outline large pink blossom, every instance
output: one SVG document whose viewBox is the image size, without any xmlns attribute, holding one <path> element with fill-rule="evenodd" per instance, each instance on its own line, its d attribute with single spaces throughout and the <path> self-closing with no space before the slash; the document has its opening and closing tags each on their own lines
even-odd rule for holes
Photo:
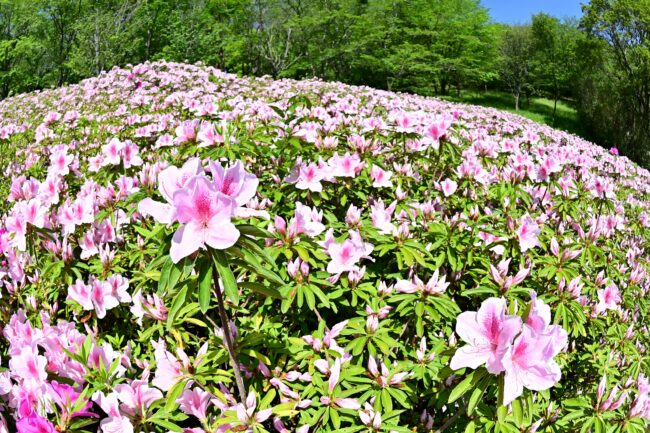
<svg viewBox="0 0 650 433">
<path fill-rule="evenodd" d="M 615 284 L 608 284 L 604 289 L 600 289 L 597 291 L 599 303 L 596 306 L 596 311 L 599 313 L 603 312 L 607 310 L 614 310 L 614 311 L 619 309 L 618 305 L 622 300 L 620 292 L 618 288 Z"/>
<path fill-rule="evenodd" d="M 461 339 L 468 344 L 458 349 L 450 361 L 450 367 L 455 370 L 465 367 L 475 369 L 484 364 L 490 373 L 496 374 L 503 371 L 504 367 L 501 361 L 505 352 L 512 343 L 512 339 L 521 331 L 522 321 L 518 316 L 507 315 L 506 300 L 503 298 L 490 298 L 482 303 L 477 313 L 470 311 L 461 313 L 457 319 L 456 332 Z"/>
<path fill-rule="evenodd" d="M 327 245 L 327 252 L 331 259 L 327 267 L 327 272 L 334 274 L 338 274 L 346 272 L 359 270 L 358 262 L 363 258 L 368 258 L 373 249 L 373 245 L 362 240 L 358 232 L 354 231 L 349 231 L 349 238 L 340 243 L 333 241 L 326 241 Z"/>
<path fill-rule="evenodd" d="M 538 237 L 539 237 L 540 231 L 538 224 L 528 215 L 524 215 L 520 220 L 520 224 L 516 231 L 517 236 L 519 241 L 521 251 L 524 252 L 535 247 L 540 245 Z"/>
<path fill-rule="evenodd" d="M 241 161 L 237 161 L 229 167 L 225 168 L 219 163 L 212 161 L 209 166 L 216 189 L 235 201 L 238 206 L 244 206 L 251 199 L 255 196 L 259 181 L 255 175 L 246 172 Z"/>
<path fill-rule="evenodd" d="M 35 413 L 33 413 L 17 421 L 16 425 L 16 429 L 17 433 L 56 433 L 57 431 L 52 423 L 46 419 Z"/>
<path fill-rule="evenodd" d="M 170 251 L 171 259 L 176 262 L 202 248 L 207 246 L 217 249 L 226 249 L 233 245 L 239 237 L 239 232 L 231 221 L 231 217 L 234 211 L 235 203 L 231 198 L 216 189 L 214 185 L 207 177 L 200 175 L 192 178 L 188 181 L 184 188 L 175 192 L 173 197 L 173 201 L 176 212 L 176 218 L 182 225 L 174 234 Z"/>
<path fill-rule="evenodd" d="M 191 158 L 180 168 L 173 166 L 168 167 L 158 174 L 158 189 L 160 193 L 166 201 L 166 203 L 157 202 L 148 197 L 139 203 L 138 208 L 139 212 L 143 214 L 152 216 L 156 221 L 167 224 L 173 222 L 175 218 L 175 211 L 173 203 L 173 196 L 175 192 L 183 188 L 190 178 L 204 172 L 199 158 Z"/>
<path fill-rule="evenodd" d="M 546 347 L 552 344 L 550 336 L 537 334 L 530 326 L 524 325 L 519 336 L 514 340 L 513 344 L 508 346 L 503 354 L 502 363 L 505 370 L 504 391 L 504 405 L 508 404 L 523 393 L 523 388 L 539 391 L 551 388 L 561 377 L 559 366 L 550 360 L 545 352 Z"/>
</svg>

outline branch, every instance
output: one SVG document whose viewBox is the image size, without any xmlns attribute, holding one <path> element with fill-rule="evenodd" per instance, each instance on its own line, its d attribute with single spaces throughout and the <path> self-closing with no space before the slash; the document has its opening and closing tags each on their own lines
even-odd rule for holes
<svg viewBox="0 0 650 433">
<path fill-rule="evenodd" d="M 223 295 L 219 287 L 218 280 L 218 273 L 215 268 L 213 275 L 215 290 L 217 294 L 219 315 L 222 323 L 223 339 L 227 349 L 235 378 L 241 403 L 243 404 L 246 399 L 246 391 L 234 348 L 233 339 L 230 330 L 229 321 L 224 304 Z"/>
</svg>

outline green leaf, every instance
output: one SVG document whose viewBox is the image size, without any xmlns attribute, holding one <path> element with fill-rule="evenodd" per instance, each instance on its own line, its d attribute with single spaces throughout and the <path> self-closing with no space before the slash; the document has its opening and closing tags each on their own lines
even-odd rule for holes
<svg viewBox="0 0 650 433">
<path fill-rule="evenodd" d="M 521 403 L 519 399 L 515 399 L 512 403 L 512 412 L 515 422 L 518 427 L 522 427 L 523 423 L 523 411 Z"/>
<path fill-rule="evenodd" d="M 161 270 L 160 278 L 158 282 L 158 288 L 157 292 L 159 296 L 160 295 L 174 288 L 182 274 L 180 263 L 174 264 L 169 256 L 165 261 Z"/>
<path fill-rule="evenodd" d="M 272 234 L 265 230 L 252 225 L 246 224 L 236 226 L 242 235 L 246 235 L 255 237 L 268 238 L 272 238 L 273 236 Z"/>
<path fill-rule="evenodd" d="M 207 261 L 202 262 L 199 268 L 199 283 L 198 287 L 199 289 L 198 294 L 199 304 L 201 311 L 205 314 L 210 307 L 211 295 L 211 291 L 213 279 L 213 268 L 210 262 L 206 260 Z"/>
<path fill-rule="evenodd" d="M 461 397 L 479 381 L 488 372 L 482 368 L 481 369 L 472 371 L 471 373 L 467 375 L 465 379 L 458 384 L 451 392 L 449 396 L 448 403 L 451 403 L 457 400 Z"/>
<path fill-rule="evenodd" d="M 174 411 L 178 405 L 176 401 L 181 394 L 185 388 L 186 382 L 182 380 L 173 385 L 172 387 L 167 393 L 166 400 L 165 411 L 170 412 Z"/>
<path fill-rule="evenodd" d="M 240 282 L 239 286 L 253 291 L 261 294 L 265 296 L 272 297 L 278 299 L 282 299 L 282 296 L 279 291 L 273 288 L 264 286 L 263 284 L 252 282 Z"/>
<path fill-rule="evenodd" d="M 157 418 L 151 418 L 148 420 L 164 428 L 174 432 L 181 432 L 182 428 L 175 424 L 169 421 L 163 419 Z"/>
<path fill-rule="evenodd" d="M 180 310 L 184 305 L 186 300 L 189 287 L 186 283 L 176 295 L 173 300 L 172 304 L 168 312 L 168 316 L 166 324 L 166 330 L 169 331 L 173 326 L 173 324 Z"/>
<path fill-rule="evenodd" d="M 225 254 L 222 250 L 213 250 L 213 259 L 218 272 L 223 284 L 226 296 L 233 304 L 238 305 L 239 301 L 239 297 L 237 283 L 233 273 L 232 272 L 229 265 L 228 260 Z"/>
<path fill-rule="evenodd" d="M 479 382 L 469 398 L 467 408 L 467 414 L 470 415 L 473 413 L 476 407 L 481 400 L 481 398 L 485 392 L 490 381 L 488 376 Z"/>
</svg>

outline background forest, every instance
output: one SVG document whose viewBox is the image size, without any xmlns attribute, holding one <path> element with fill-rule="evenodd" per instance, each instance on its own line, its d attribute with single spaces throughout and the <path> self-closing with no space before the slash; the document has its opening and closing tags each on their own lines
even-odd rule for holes
<svg viewBox="0 0 650 433">
<path fill-rule="evenodd" d="M 110 68 L 160 59 L 193 63 L 199 61 L 237 74 L 297 78 L 319 78 L 392 90 L 461 99 L 482 93 L 509 92 L 508 104 L 517 110 L 529 103 L 532 96 L 548 98 L 551 125 L 564 127 L 556 118 L 558 101 L 576 108 L 580 134 L 604 146 L 617 146 L 620 152 L 647 167 L 650 157 L 650 0 L 593 0 L 584 6 L 581 20 L 565 21 L 543 14 L 534 15 L 528 24 L 510 26 L 493 22 L 488 11 L 478 0 L 45 0 L 1 0 L 0 5 L 0 97 L 75 82 Z"/>
</svg>

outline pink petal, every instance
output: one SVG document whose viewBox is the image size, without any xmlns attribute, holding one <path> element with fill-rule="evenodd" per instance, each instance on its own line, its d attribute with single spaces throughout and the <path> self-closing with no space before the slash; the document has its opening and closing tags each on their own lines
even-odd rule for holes
<svg viewBox="0 0 650 433">
<path fill-rule="evenodd" d="M 236 243 L 239 238 L 240 234 L 235 225 L 229 221 L 220 221 L 216 218 L 213 218 L 204 232 L 205 243 L 209 246 L 215 249 L 225 249 L 230 247 Z"/>
<path fill-rule="evenodd" d="M 466 345 L 456 350 L 456 352 L 452 358 L 450 363 L 450 367 L 452 370 L 456 370 L 467 367 L 473 369 L 475 369 L 486 363 L 492 354 L 491 346 L 478 346 Z"/>
<path fill-rule="evenodd" d="M 139 203 L 138 208 L 138 212 L 143 215 L 147 215 L 152 217 L 158 222 L 165 224 L 170 224 L 172 221 L 173 212 L 173 208 L 171 205 L 155 201 L 150 198 L 145 198 Z"/>
<path fill-rule="evenodd" d="M 194 224 L 189 223 L 179 228 L 175 233 L 174 233 L 170 250 L 170 255 L 173 262 L 177 263 L 182 259 L 197 251 L 203 244 L 203 232 Z"/>
</svg>

